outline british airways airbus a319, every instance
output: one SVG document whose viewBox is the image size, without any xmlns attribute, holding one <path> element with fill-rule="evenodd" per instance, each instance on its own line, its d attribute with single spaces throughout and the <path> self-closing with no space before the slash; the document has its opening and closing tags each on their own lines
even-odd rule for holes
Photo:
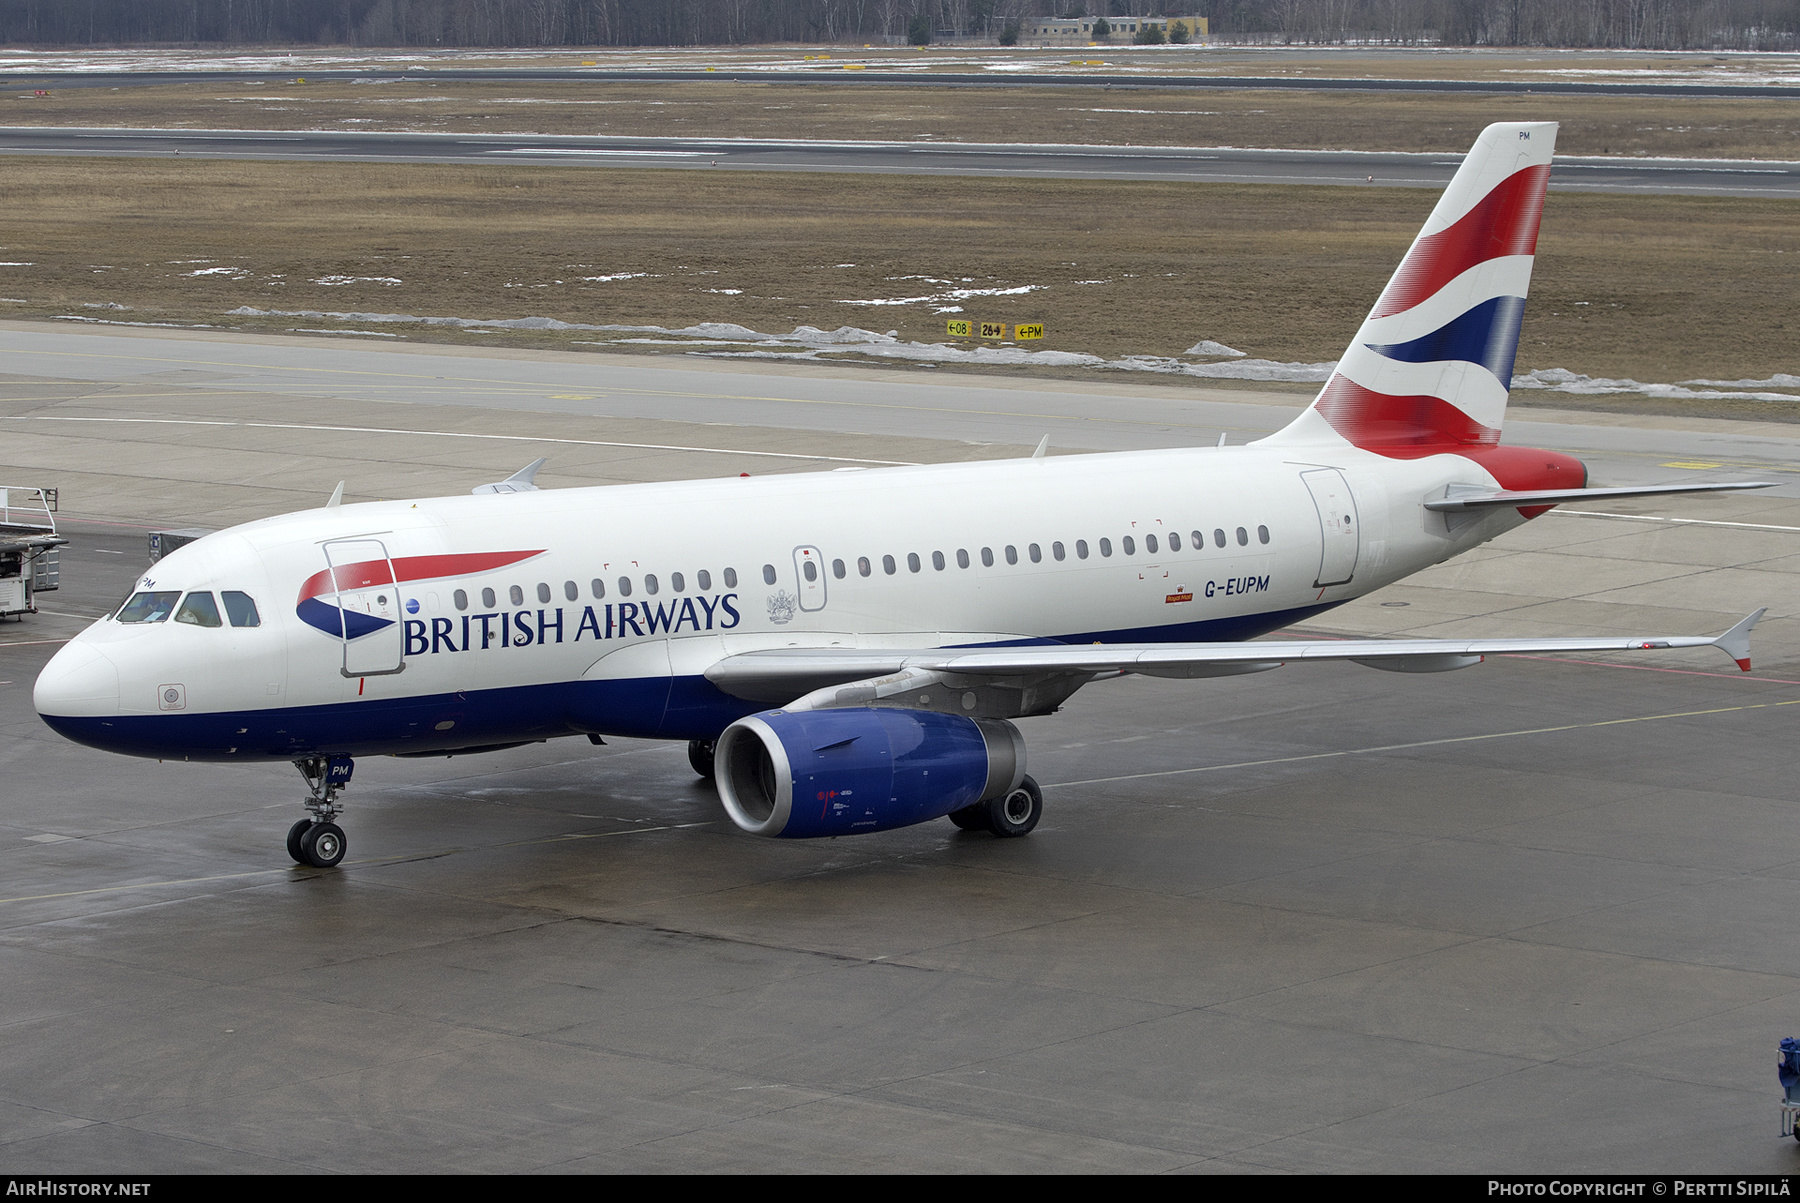
<svg viewBox="0 0 1800 1203">
<path fill-rule="evenodd" d="M 1584 465 L 1567 455 L 1499 444 L 1556 131 L 1552 123 L 1502 123 L 1484 130 L 1313 404 L 1284 430 L 1250 445 L 1018 460 L 542 491 L 524 473 L 466 496 L 344 505 L 339 502 L 214 533 L 161 560 L 117 611 L 74 638 L 39 674 L 33 699 L 44 721 L 73 741 L 134 756 L 214 761 L 293 761 L 308 782 L 307 811 L 287 837 L 295 861 L 328 868 L 344 857 L 343 794 L 357 756 L 473 753 L 559 737 L 616 735 L 683 740 L 737 826 L 764 836 L 813 837 L 875 832 L 941 818 L 1007 838 L 1031 832 L 1043 807 L 1014 718 L 1051 713 L 1085 684 L 1126 673 L 1201 679 L 1339 659 L 1405 673 L 1469 667 L 1490 654 L 1719 647 L 1747 670 L 1752 615 L 1721 636 L 1250 642 L 1491 540 L 1562 501 L 1763 486 L 1753 483 L 1589 490 Z"/>
</svg>

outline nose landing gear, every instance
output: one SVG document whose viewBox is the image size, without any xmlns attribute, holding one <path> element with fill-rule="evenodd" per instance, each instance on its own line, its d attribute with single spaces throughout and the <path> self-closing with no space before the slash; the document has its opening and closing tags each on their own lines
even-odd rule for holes
<svg viewBox="0 0 1800 1203">
<path fill-rule="evenodd" d="M 353 760 L 349 757 L 328 757 L 316 756 L 293 761 L 307 783 L 309 796 L 304 805 L 313 817 L 296 822 L 288 831 L 286 845 L 290 856 L 296 863 L 322 868 L 336 867 L 346 853 L 345 832 L 333 821 L 342 812 L 341 793 L 353 774 Z"/>
</svg>

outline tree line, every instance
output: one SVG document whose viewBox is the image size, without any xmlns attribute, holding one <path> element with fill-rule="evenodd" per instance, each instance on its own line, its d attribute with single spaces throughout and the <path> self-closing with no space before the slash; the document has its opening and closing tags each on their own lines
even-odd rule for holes
<svg viewBox="0 0 1800 1203">
<path fill-rule="evenodd" d="M 228 46 L 323 45 L 374 47 L 630 46 L 901 41 L 924 28 L 934 40 L 998 37 L 1012 27 L 1028 45 L 1030 22 L 1040 17 L 1160 15 L 1151 5 L 1121 0 L 62 0 L 0 0 L 0 44 L 15 46 Z M 1800 49 L 1800 0 L 1183 0 L 1166 15 L 1207 17 L 1215 39 L 1282 44 L 1369 42 L 1388 44 L 1782 50 Z"/>
</svg>

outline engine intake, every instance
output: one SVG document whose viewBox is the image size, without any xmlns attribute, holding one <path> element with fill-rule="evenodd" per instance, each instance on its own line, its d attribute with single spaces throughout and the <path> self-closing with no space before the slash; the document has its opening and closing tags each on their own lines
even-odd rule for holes
<svg viewBox="0 0 1800 1203">
<path fill-rule="evenodd" d="M 871 832 L 919 824 L 1004 794 L 1018 786 L 1025 773 L 1025 747 L 1018 730 L 1008 721 L 890 708 L 849 708 L 789 712 L 776 709 L 741 719 L 720 735 L 715 752 L 715 779 L 725 810 L 739 827 L 754 834 L 786 838 L 810 838 Z"/>
</svg>

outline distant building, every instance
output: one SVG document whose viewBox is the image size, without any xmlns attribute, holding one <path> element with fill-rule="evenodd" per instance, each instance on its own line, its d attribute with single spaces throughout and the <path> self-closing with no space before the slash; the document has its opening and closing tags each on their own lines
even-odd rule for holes
<svg viewBox="0 0 1800 1203">
<path fill-rule="evenodd" d="M 1170 25 L 1176 22 L 1184 23 L 1191 39 L 1198 40 L 1208 35 L 1208 18 L 1200 16 L 1119 16 L 1106 18 L 1112 36 L 1134 37 L 1145 26 L 1161 26 L 1166 39 Z M 1092 41 L 1095 15 L 1075 18 L 1045 18 L 1035 21 L 1023 31 L 1024 36 L 1057 41 L 1085 42 Z"/>
</svg>

